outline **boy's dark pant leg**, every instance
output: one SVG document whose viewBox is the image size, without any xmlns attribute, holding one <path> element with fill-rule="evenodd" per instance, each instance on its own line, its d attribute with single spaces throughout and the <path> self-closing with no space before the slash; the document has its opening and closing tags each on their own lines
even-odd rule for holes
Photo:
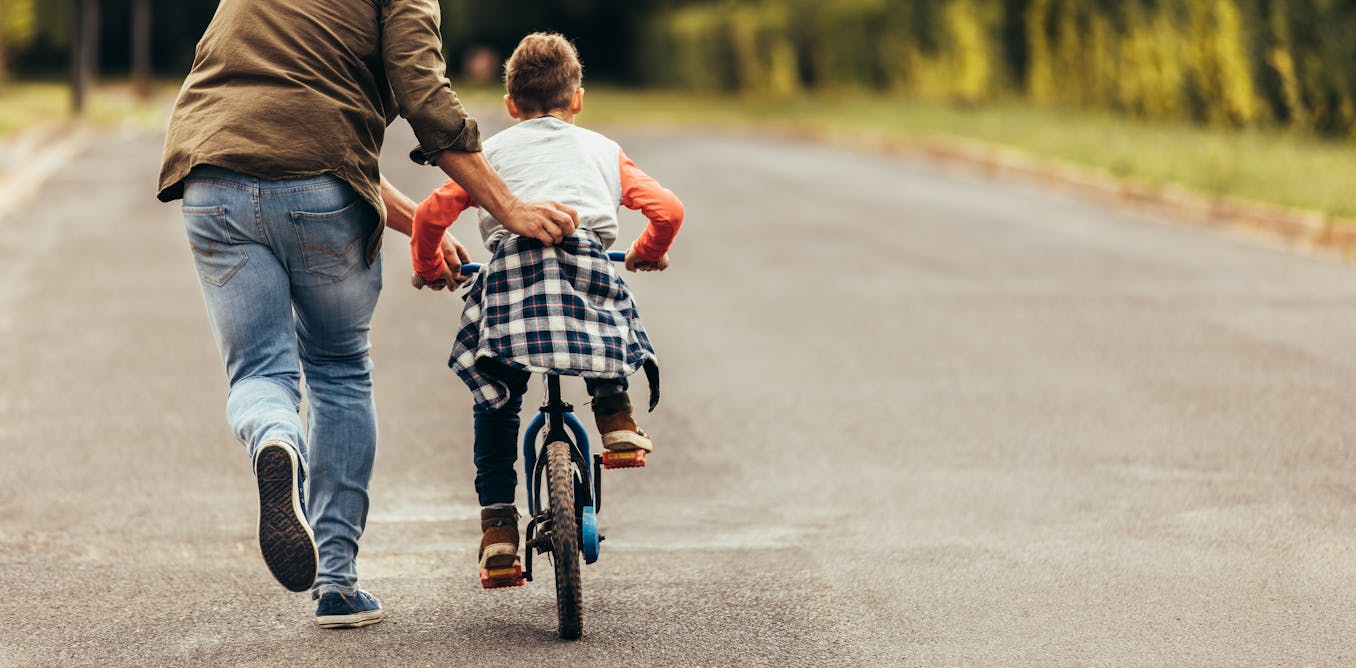
<svg viewBox="0 0 1356 668">
<path fill-rule="evenodd" d="M 629 386 L 626 376 L 615 379 L 585 379 L 588 393 L 592 398 L 592 410 L 596 418 L 601 415 L 611 415 L 630 411 L 629 398 L 626 393 Z"/>
<path fill-rule="evenodd" d="M 612 379 L 602 379 L 584 378 L 588 394 L 593 398 L 606 397 L 627 391 L 629 387 L 629 383 L 626 377 Z"/>
<path fill-rule="evenodd" d="M 504 367 L 495 369 L 494 374 L 508 386 L 510 395 L 506 404 L 497 409 L 477 404 L 473 409 L 474 423 L 474 460 L 476 468 L 475 485 L 481 506 L 514 503 L 517 478 L 516 465 L 521 404 L 531 374 L 525 371 Z"/>
</svg>

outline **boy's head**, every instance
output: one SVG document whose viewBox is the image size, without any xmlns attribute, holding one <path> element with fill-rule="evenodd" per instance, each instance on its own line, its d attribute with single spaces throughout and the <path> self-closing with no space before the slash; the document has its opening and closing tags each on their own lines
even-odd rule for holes
<svg viewBox="0 0 1356 668">
<path fill-rule="evenodd" d="M 505 65 L 506 99 L 510 114 L 516 118 L 529 118 L 557 112 L 567 112 L 572 116 L 582 109 L 582 67 L 575 46 L 561 35 L 553 33 L 533 33 L 522 39 Z"/>
</svg>

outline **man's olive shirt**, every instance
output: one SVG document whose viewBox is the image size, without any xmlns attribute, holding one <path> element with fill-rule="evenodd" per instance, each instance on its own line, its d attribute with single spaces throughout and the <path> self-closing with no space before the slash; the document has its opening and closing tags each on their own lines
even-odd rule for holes
<svg viewBox="0 0 1356 668">
<path fill-rule="evenodd" d="M 418 151 L 429 162 L 444 150 L 479 152 L 480 137 L 476 122 L 468 117 L 445 75 L 438 0 L 223 0 L 198 46 L 193 67 L 181 90 L 170 122 L 159 184 L 159 199 L 169 201 L 183 197 L 183 180 L 196 165 L 213 165 L 265 179 L 291 179 L 331 173 L 348 183 L 375 209 L 381 222 L 370 234 L 366 254 L 371 263 L 379 250 L 385 218 L 378 159 L 386 128 L 399 114 L 409 121 L 420 143 Z"/>
</svg>

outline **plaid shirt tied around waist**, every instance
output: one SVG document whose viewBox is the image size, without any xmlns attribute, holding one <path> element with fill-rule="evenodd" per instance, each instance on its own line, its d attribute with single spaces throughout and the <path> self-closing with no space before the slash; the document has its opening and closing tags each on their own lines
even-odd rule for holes
<svg viewBox="0 0 1356 668">
<path fill-rule="evenodd" d="M 449 365 L 473 393 L 474 402 L 500 408 L 508 401 L 508 387 L 489 372 L 494 362 L 534 373 L 550 373 L 604 379 L 627 377 L 645 368 L 651 384 L 651 410 L 658 400 L 657 358 L 630 293 L 595 235 L 584 229 L 550 248 L 537 240 L 513 235 L 502 242 L 491 259 L 469 284 L 466 301 Z"/>
</svg>

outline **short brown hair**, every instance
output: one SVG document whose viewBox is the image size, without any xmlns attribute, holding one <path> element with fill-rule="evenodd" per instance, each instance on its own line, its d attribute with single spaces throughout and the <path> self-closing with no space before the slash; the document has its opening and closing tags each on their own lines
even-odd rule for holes
<svg viewBox="0 0 1356 668">
<path fill-rule="evenodd" d="M 559 33 L 532 33 L 523 38 L 505 65 L 505 81 L 508 94 L 518 108 L 525 113 L 541 113 L 569 107 L 575 92 L 582 84 L 582 69 L 577 50 L 571 42 Z"/>
</svg>

